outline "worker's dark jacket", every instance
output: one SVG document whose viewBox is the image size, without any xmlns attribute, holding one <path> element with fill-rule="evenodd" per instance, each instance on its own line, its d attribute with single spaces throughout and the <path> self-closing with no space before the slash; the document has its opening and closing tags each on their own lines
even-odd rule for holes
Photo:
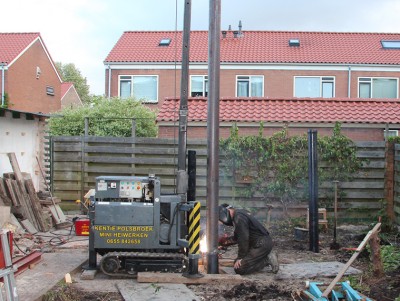
<svg viewBox="0 0 400 301">
<path fill-rule="evenodd" d="M 268 232 L 262 224 L 254 217 L 250 215 L 250 213 L 242 209 L 236 209 L 233 219 L 234 229 L 234 238 L 238 244 L 238 256 L 236 260 L 242 259 L 241 266 L 240 268 L 235 270 L 237 274 L 247 274 L 261 269 L 268 264 L 267 257 L 271 250 L 273 245 L 272 240 Z"/>
</svg>

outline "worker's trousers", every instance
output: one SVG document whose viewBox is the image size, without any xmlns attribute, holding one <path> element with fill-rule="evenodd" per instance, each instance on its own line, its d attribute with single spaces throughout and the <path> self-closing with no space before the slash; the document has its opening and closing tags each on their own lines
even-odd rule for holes
<svg viewBox="0 0 400 301">
<path fill-rule="evenodd" d="M 273 244 L 272 240 L 270 236 L 265 236 L 259 238 L 254 246 L 250 247 L 248 254 L 243 258 L 242 257 L 241 266 L 237 269 L 235 269 L 235 273 L 243 275 L 244 274 L 249 274 L 260 270 L 264 268 L 268 263 L 268 254 L 272 251 Z"/>
</svg>

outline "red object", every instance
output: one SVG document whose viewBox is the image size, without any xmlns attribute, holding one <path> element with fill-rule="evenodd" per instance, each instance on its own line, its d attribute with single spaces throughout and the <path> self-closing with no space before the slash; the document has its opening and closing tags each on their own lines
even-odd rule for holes
<svg viewBox="0 0 400 301">
<path fill-rule="evenodd" d="M 75 232 L 77 236 L 87 236 L 89 235 L 90 221 L 89 219 L 79 219 L 75 221 Z"/>
<path fill-rule="evenodd" d="M 1 235 L 0 237 L 0 269 L 6 268 L 5 267 L 4 253 L 3 250 L 1 240 Z M 9 246 L 10 258 L 12 258 L 13 236 L 13 234 L 10 230 L 9 232 L 8 230 L 7 235 Z"/>
<path fill-rule="evenodd" d="M 41 261 L 41 257 L 42 253 L 37 251 L 35 251 L 21 258 L 19 258 L 14 261 L 13 262 L 13 266 L 16 270 L 13 275 L 17 275 L 30 268 L 31 265 L 34 264 L 39 263 L 37 262 Z"/>
</svg>

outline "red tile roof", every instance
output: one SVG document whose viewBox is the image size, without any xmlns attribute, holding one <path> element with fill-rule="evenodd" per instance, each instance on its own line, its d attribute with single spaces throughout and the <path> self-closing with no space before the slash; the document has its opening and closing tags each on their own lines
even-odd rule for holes
<svg viewBox="0 0 400 301">
<path fill-rule="evenodd" d="M 14 61 L 28 46 L 38 38 L 40 38 L 40 33 L 0 33 L 0 63 L 5 63 L 8 65 Z"/>
<path fill-rule="evenodd" d="M 220 122 L 230 122 L 234 121 L 241 122 L 300 122 L 326 123 L 343 122 L 341 123 L 396 124 L 400 124 L 400 102 L 395 100 L 387 99 L 368 99 L 310 98 L 273 99 L 265 98 L 231 98 L 220 100 Z M 188 103 L 189 112 L 187 121 L 191 122 L 198 121 L 203 122 L 207 121 L 207 98 L 189 98 Z M 179 99 L 167 98 L 163 103 L 157 117 L 157 122 L 168 121 L 178 121 Z"/>
<path fill-rule="evenodd" d="M 61 97 L 62 99 L 65 95 L 73 85 L 73 83 L 71 82 L 63 82 L 61 85 Z"/>
<path fill-rule="evenodd" d="M 400 33 L 355 33 L 333 32 L 294 32 L 272 31 L 243 31 L 243 36 L 239 38 L 234 38 L 232 31 L 229 31 L 226 38 L 221 37 L 220 50 L 221 63 L 309 63 L 332 64 L 373 64 L 400 65 L 400 49 L 382 49 L 381 40 L 389 40 L 400 41 Z M 170 63 L 181 62 L 182 32 L 168 31 L 127 31 L 122 35 L 105 60 L 105 63 L 148 62 Z M 190 39 L 190 61 L 204 63 L 208 62 L 208 31 L 192 31 Z M 170 46 L 159 46 L 159 42 L 165 38 L 171 38 Z M 289 46 L 289 39 L 300 39 L 300 46 Z"/>
</svg>

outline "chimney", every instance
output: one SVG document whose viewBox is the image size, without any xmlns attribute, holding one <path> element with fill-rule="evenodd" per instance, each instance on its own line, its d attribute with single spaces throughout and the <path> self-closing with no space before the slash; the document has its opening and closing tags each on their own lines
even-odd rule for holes
<svg viewBox="0 0 400 301">
<path fill-rule="evenodd" d="M 242 23 L 240 19 L 238 27 L 239 29 L 239 33 L 238 31 L 239 38 L 242 34 Z"/>
</svg>

